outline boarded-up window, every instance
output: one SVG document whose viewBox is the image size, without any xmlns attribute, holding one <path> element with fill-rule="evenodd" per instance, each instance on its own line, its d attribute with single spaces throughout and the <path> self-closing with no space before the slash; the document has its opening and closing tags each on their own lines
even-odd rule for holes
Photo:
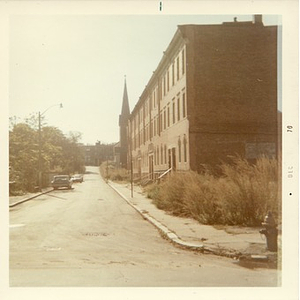
<svg viewBox="0 0 300 300">
<path fill-rule="evenodd" d="M 271 158 L 276 156 L 276 150 L 275 143 L 246 143 L 245 147 L 246 157 L 248 159 L 255 159 L 264 156 Z"/>
</svg>

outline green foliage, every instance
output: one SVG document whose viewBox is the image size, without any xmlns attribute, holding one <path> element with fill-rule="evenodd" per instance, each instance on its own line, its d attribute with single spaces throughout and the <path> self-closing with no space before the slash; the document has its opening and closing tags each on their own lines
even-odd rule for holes
<svg viewBox="0 0 300 300">
<path fill-rule="evenodd" d="M 33 191 L 35 185 L 36 185 L 38 165 L 38 145 L 37 141 L 38 139 L 37 132 L 31 128 L 26 124 L 16 124 L 10 134 L 9 151 L 9 162 L 11 169 L 10 176 L 10 180 L 16 182 L 15 186 L 16 190 Z"/>
<path fill-rule="evenodd" d="M 158 198 L 159 189 L 159 185 L 157 183 L 153 183 L 149 185 L 146 185 L 144 188 L 144 192 L 146 192 L 147 197 L 154 200 Z"/>
<path fill-rule="evenodd" d="M 168 211 L 176 215 L 191 217 L 204 224 L 224 224 L 254 226 L 260 225 L 267 211 L 271 210 L 279 223 L 281 220 L 281 205 L 280 178 L 278 170 L 278 164 L 276 159 L 262 158 L 257 160 L 256 164 L 252 165 L 240 158 L 233 158 L 233 164 L 221 164 L 222 176 L 214 176 L 207 172 L 203 174 L 198 174 L 194 172 L 179 173 L 175 173 L 168 179 L 160 184 L 154 184 L 146 189 L 146 193 L 150 195 L 157 207 Z"/>
<path fill-rule="evenodd" d="M 14 181 L 14 192 L 23 191 L 27 191 L 32 192 L 38 184 L 39 156 L 39 132 L 35 125 L 35 120 L 31 116 L 30 121 L 26 120 L 27 123 L 12 123 L 11 129 L 9 135 L 9 153 L 10 175 L 10 181 Z M 70 174 L 75 173 L 84 173 L 84 155 L 78 145 L 78 135 L 71 136 L 70 138 L 65 137 L 61 131 L 54 127 L 42 127 L 41 132 L 41 170 L 44 175 L 51 172 Z M 45 175 L 43 185 L 48 185 L 48 179 Z"/>
<path fill-rule="evenodd" d="M 114 181 L 122 181 L 129 182 L 130 180 L 130 175 L 128 171 L 128 170 L 121 168 L 117 168 L 115 167 L 115 163 L 111 161 L 105 161 L 107 162 L 103 162 L 100 166 L 100 174 L 101 174 L 103 178 Z"/>
</svg>

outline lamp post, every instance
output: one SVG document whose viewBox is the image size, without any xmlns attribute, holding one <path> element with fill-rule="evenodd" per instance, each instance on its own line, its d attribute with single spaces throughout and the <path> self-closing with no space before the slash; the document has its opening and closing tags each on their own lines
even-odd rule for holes
<svg viewBox="0 0 300 300">
<path fill-rule="evenodd" d="M 42 188 L 42 157 L 41 152 L 42 154 L 41 136 L 41 118 L 49 109 L 53 107 L 58 106 L 61 108 L 63 108 L 62 103 L 58 104 L 56 104 L 49 107 L 42 113 L 40 111 L 38 114 L 38 130 L 39 134 L 38 135 L 39 139 L 38 143 L 39 147 L 38 167 L 38 177 L 39 189 L 41 192 Z"/>
</svg>

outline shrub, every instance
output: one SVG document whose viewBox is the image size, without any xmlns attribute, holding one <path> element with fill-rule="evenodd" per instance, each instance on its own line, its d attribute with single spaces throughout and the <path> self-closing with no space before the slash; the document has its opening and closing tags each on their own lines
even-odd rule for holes
<svg viewBox="0 0 300 300">
<path fill-rule="evenodd" d="M 237 157 L 233 159 L 232 164 L 223 164 L 219 167 L 222 171 L 222 176 L 214 176 L 208 171 L 202 174 L 198 174 L 194 172 L 178 173 L 174 173 L 165 181 L 159 185 L 154 184 L 147 188 L 147 193 L 158 208 L 166 210 L 176 215 L 192 217 L 202 223 L 207 224 L 224 224 L 254 226 L 260 225 L 268 211 L 272 211 L 275 218 L 281 223 L 281 203 L 280 186 L 278 183 L 281 179 L 278 172 L 278 164 L 276 160 L 263 157 L 257 160 L 256 164 L 251 164 L 245 160 Z"/>
<path fill-rule="evenodd" d="M 221 166 L 223 173 L 223 178 L 219 180 L 218 188 L 223 194 L 223 210 L 227 223 L 255 226 L 260 224 L 268 210 L 272 211 L 274 216 L 278 217 L 278 210 L 279 196 L 277 192 L 278 190 L 278 168 L 276 160 L 263 157 L 257 160 L 256 164 L 251 165 L 245 160 L 238 158 L 234 158 L 232 165 L 224 164 Z"/>
<path fill-rule="evenodd" d="M 171 180 L 167 180 L 162 182 L 154 198 L 154 202 L 158 208 L 171 212 L 175 215 L 184 215 L 184 206 L 182 201 L 184 192 L 184 178 L 180 174 L 174 173 Z"/>
<path fill-rule="evenodd" d="M 159 192 L 160 185 L 156 183 L 151 183 L 153 184 L 147 185 L 144 187 L 144 191 L 146 194 L 147 198 L 152 199 L 157 199 Z"/>
<path fill-rule="evenodd" d="M 222 223 L 222 213 L 220 207 L 218 196 L 215 189 L 216 179 L 212 176 L 208 174 L 202 175 L 196 173 L 192 172 L 186 175 L 187 179 L 185 187 L 184 202 L 185 207 L 188 215 L 192 217 L 200 222 L 204 224 L 215 224 Z"/>
<path fill-rule="evenodd" d="M 126 181 L 126 182 L 130 181 L 130 175 L 127 169 L 115 168 L 115 163 L 110 161 L 107 162 L 103 162 L 100 166 L 100 174 L 101 174 L 103 178 L 108 179 L 114 181 Z"/>
</svg>

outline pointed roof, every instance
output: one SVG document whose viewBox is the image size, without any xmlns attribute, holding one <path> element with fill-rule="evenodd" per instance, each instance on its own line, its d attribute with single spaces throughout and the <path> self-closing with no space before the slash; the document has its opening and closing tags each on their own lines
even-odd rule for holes
<svg viewBox="0 0 300 300">
<path fill-rule="evenodd" d="M 126 77 L 125 75 L 125 79 L 124 88 L 123 97 L 122 110 L 121 115 L 128 116 L 130 115 L 129 103 L 128 99 L 127 88 L 126 81 Z"/>
</svg>

